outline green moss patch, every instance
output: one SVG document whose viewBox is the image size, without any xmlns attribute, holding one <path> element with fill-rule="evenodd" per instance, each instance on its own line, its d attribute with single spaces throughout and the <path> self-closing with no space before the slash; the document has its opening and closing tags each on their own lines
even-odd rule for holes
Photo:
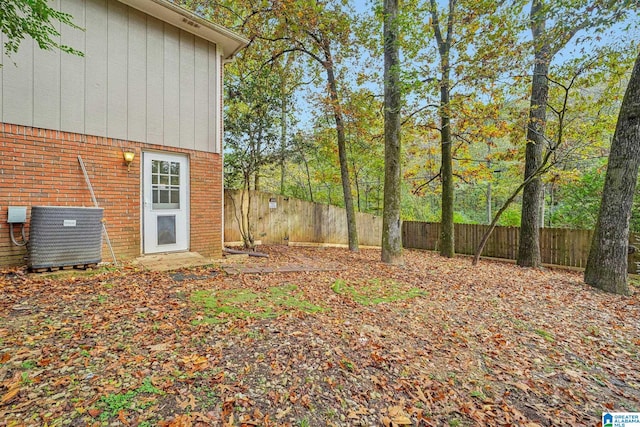
<svg viewBox="0 0 640 427">
<path fill-rule="evenodd" d="M 371 279 L 367 281 L 356 282 L 350 285 L 342 279 L 338 279 L 331 285 L 331 289 L 337 294 L 345 296 L 350 298 L 361 305 L 372 305 L 400 301 L 427 295 L 423 290 L 390 280 Z"/>
<path fill-rule="evenodd" d="M 271 287 L 266 293 L 243 289 L 233 289 L 212 291 L 204 290 L 194 292 L 191 298 L 193 302 L 204 307 L 206 314 L 205 318 L 198 322 L 202 323 L 224 323 L 234 319 L 255 318 L 274 318 L 287 312 L 300 311 L 311 313 L 322 311 L 322 307 L 316 305 L 305 299 L 305 294 L 295 285 L 290 284 L 281 286 Z"/>
<path fill-rule="evenodd" d="M 152 384 L 151 379 L 147 377 L 143 381 L 142 385 L 136 389 L 127 391 L 126 393 L 108 394 L 101 397 L 98 401 L 96 405 L 100 412 L 99 419 L 105 421 L 117 417 L 121 411 L 127 411 L 135 409 L 143 410 L 151 406 L 155 403 L 155 398 L 151 395 L 164 395 L 164 392 L 157 388 Z M 146 395 L 144 397 L 139 395 Z"/>
</svg>

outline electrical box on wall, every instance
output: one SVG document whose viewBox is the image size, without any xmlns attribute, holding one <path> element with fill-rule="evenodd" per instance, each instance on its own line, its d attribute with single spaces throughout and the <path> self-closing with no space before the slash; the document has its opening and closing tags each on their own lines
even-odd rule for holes
<svg viewBox="0 0 640 427">
<path fill-rule="evenodd" d="M 8 209 L 8 216 L 7 223 L 26 223 L 26 217 L 27 207 L 23 207 L 10 206 Z"/>
</svg>

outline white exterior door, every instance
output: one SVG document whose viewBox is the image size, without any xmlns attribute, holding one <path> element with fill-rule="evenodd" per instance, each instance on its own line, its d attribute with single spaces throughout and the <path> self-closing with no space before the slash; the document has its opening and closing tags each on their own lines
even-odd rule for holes
<svg viewBox="0 0 640 427">
<path fill-rule="evenodd" d="M 188 157 L 179 155 L 150 152 L 143 152 L 143 227 L 144 253 L 155 253 L 187 250 L 189 246 L 189 232 L 188 179 L 189 175 L 188 166 Z"/>
</svg>

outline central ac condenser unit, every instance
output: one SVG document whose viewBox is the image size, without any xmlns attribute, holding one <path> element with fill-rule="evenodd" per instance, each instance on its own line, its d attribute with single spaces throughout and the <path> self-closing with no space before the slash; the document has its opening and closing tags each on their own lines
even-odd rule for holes
<svg viewBox="0 0 640 427">
<path fill-rule="evenodd" d="M 32 270 L 72 266 L 77 267 L 97 264 L 101 261 L 102 239 L 102 228 L 103 208 L 44 206 L 33 206 L 31 210 L 31 216 L 29 238 L 29 266 Z"/>
</svg>

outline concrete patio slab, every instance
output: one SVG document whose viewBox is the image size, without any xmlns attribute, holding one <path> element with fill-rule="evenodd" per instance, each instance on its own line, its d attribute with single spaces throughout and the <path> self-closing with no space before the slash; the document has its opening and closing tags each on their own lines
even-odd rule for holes
<svg viewBox="0 0 640 427">
<path fill-rule="evenodd" d="M 170 271 L 185 268 L 195 267 L 213 264 L 214 260 L 203 256 L 196 252 L 178 252 L 174 253 L 154 254 L 141 256 L 132 262 L 132 265 L 151 271 Z"/>
<path fill-rule="evenodd" d="M 267 262 L 263 263 L 252 263 L 247 254 L 233 255 L 225 255 L 223 259 L 213 259 L 204 257 L 196 252 L 177 252 L 175 253 L 169 253 L 145 255 L 134 260 L 131 265 L 152 271 L 171 271 L 188 268 L 210 265 L 214 264 L 218 266 L 227 274 L 233 275 L 240 274 L 258 274 L 277 273 L 300 272 L 323 271 L 336 271 L 344 269 L 342 266 L 330 264 L 320 265 L 312 260 L 300 259 L 295 263 L 289 263 L 282 265 L 272 265 Z"/>
</svg>

